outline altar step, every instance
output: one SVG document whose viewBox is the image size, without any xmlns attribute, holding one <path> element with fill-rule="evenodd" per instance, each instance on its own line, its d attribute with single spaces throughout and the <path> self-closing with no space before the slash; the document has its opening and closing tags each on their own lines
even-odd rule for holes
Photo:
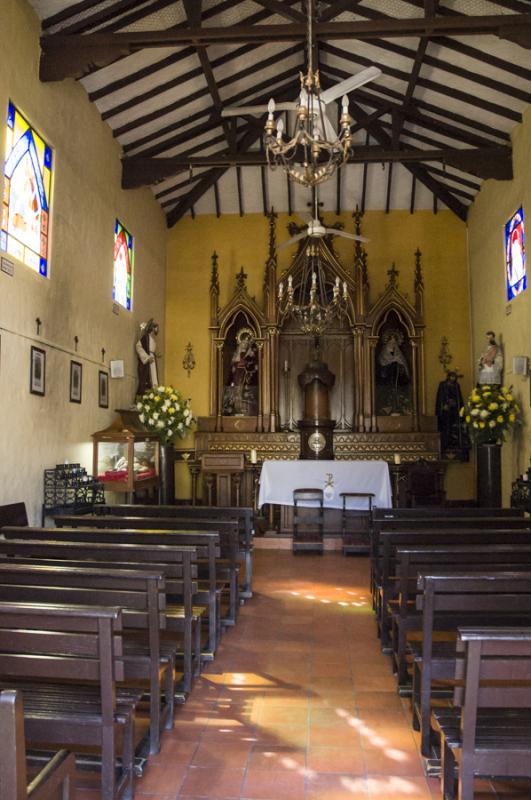
<svg viewBox="0 0 531 800">
<path fill-rule="evenodd" d="M 262 536 L 256 536 L 254 539 L 254 547 L 257 549 L 267 549 L 292 550 L 293 539 L 292 535 L 284 533 L 279 534 L 273 531 L 268 531 Z M 323 548 L 326 551 L 341 551 L 343 547 L 343 541 L 341 535 L 330 534 L 324 533 Z M 368 551 L 368 547 L 366 545 L 364 549 L 360 549 L 360 553 L 365 555 Z"/>
</svg>

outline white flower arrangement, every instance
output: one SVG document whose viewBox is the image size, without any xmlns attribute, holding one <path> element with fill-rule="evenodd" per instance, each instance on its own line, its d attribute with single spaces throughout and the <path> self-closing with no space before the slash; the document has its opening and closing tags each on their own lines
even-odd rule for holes
<svg viewBox="0 0 531 800">
<path fill-rule="evenodd" d="M 175 437 L 184 438 L 195 421 L 190 406 L 190 399 L 184 399 L 179 391 L 170 386 L 158 386 L 148 391 L 137 400 L 136 407 L 139 413 L 139 420 L 147 429 L 153 431 L 159 435 L 162 443 L 170 443 Z"/>
</svg>

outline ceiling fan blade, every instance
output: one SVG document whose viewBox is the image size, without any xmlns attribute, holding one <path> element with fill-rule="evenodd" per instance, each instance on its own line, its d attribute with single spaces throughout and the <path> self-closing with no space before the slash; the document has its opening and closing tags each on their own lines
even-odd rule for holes
<svg viewBox="0 0 531 800">
<path fill-rule="evenodd" d="M 337 229 L 326 228 L 326 234 L 331 235 L 340 236 L 346 238 L 364 243 L 371 241 L 369 239 L 363 236 L 353 234 Z"/>
<path fill-rule="evenodd" d="M 261 115 L 268 112 L 268 105 L 258 105 L 254 106 L 229 107 L 225 108 L 221 111 L 221 117 L 230 117 L 250 115 Z M 285 111 L 296 110 L 298 104 L 294 102 L 277 103 L 274 111 Z"/>
<path fill-rule="evenodd" d="M 321 101 L 327 104 L 333 101 L 355 89 L 375 79 L 381 75 L 382 71 L 377 67 L 372 66 L 350 77 L 321 93 Z"/>
<path fill-rule="evenodd" d="M 286 241 L 277 246 L 277 250 L 283 249 L 304 238 L 308 237 L 308 232 L 307 231 L 298 234 Z"/>
<path fill-rule="evenodd" d="M 315 126 L 321 138 L 329 142 L 334 142 L 337 138 L 337 133 L 332 122 L 326 113 L 324 113 L 324 108 L 322 118 L 318 114 L 315 122 Z M 324 124 L 324 132 L 322 129 L 321 118 Z"/>
</svg>

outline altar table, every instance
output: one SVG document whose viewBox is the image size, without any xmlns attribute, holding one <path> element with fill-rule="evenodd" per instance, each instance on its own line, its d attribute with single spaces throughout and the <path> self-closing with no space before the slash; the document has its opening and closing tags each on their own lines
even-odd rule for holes
<svg viewBox="0 0 531 800">
<path fill-rule="evenodd" d="M 324 507 L 342 509 L 341 492 L 374 493 L 373 505 L 382 508 L 392 508 L 392 496 L 388 465 L 384 460 L 362 461 L 307 460 L 287 461 L 265 460 L 262 466 L 259 488 L 258 507 L 267 504 L 293 506 L 293 489 L 306 487 L 324 489 Z M 347 498 L 347 509 L 366 510 L 368 507 L 366 498 Z"/>
</svg>

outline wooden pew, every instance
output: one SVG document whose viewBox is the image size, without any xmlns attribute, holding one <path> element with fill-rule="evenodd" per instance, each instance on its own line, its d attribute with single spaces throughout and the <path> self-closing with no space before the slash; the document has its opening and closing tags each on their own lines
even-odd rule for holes
<svg viewBox="0 0 531 800">
<path fill-rule="evenodd" d="M 213 519 L 190 519 L 159 517 L 153 516 L 149 517 L 135 516 L 124 517 L 118 516 L 110 518 L 106 516 L 92 515 L 61 515 L 54 517 L 57 527 L 79 527 L 110 528 L 133 530 L 151 530 L 194 533 L 204 531 L 218 533 L 220 538 L 221 560 L 217 561 L 216 572 L 218 580 L 229 581 L 229 610 L 222 620 L 223 625 L 233 626 L 236 622 L 239 608 L 239 594 L 238 589 L 239 567 L 238 559 L 239 545 L 239 531 L 237 522 L 218 521 Z"/>
<path fill-rule="evenodd" d="M 419 727 L 421 734 L 421 752 L 427 758 L 432 756 L 430 718 L 434 683 L 451 680 L 454 676 L 455 664 L 455 639 L 458 627 L 465 625 L 514 625 L 531 612 L 531 562 L 528 557 L 527 564 L 523 563 L 516 571 L 503 571 L 501 567 L 493 573 L 488 567 L 482 571 L 478 566 L 477 574 L 426 574 L 418 578 L 419 593 L 416 603 L 417 608 L 422 615 L 422 641 L 411 643 L 414 654 L 414 681 L 412 703 L 414 727 Z M 444 641 L 434 641 L 435 631 L 440 635 L 444 631 L 446 636 Z"/>
<path fill-rule="evenodd" d="M 495 517 L 523 517 L 522 510 L 509 507 L 500 508 L 472 507 L 461 507 L 463 506 L 450 507 L 444 506 L 435 508 L 432 506 L 425 507 L 405 508 L 375 508 L 373 514 L 374 522 L 377 523 L 383 520 L 404 519 L 443 518 L 448 519 L 455 518 L 486 517 L 490 518 Z"/>
<path fill-rule="evenodd" d="M 203 559 L 208 565 L 206 581 L 199 582 L 198 591 L 194 593 L 192 600 L 197 607 L 204 603 L 208 606 L 208 639 L 207 650 L 200 653 L 203 660 L 212 660 L 218 645 L 219 635 L 219 620 L 217 595 L 216 560 L 219 556 L 219 534 L 204 532 L 184 532 L 137 530 L 126 530 L 110 528 L 86 528 L 80 527 L 70 528 L 62 527 L 54 529 L 46 528 L 20 528 L 11 526 L 5 528 L 2 532 L 6 538 L 15 538 L 22 539 L 29 538 L 48 542 L 52 536 L 55 541 L 87 542 L 109 542 L 145 545 L 147 541 L 153 545 L 191 546 L 195 549 L 198 560 Z M 181 593 L 173 590 L 172 594 Z M 113 521 L 109 516 L 109 524 Z"/>
<path fill-rule="evenodd" d="M 34 562 L 47 564 L 67 561 L 73 566 L 87 567 L 100 566 L 107 568 L 126 569 L 150 568 L 163 571 L 166 581 L 167 600 L 166 619 L 168 634 L 175 640 L 175 632 L 183 635 L 183 690 L 185 694 L 191 690 L 194 673 L 194 659 L 199 659 L 201 616 L 205 609 L 192 607 L 192 596 L 197 590 L 196 550 L 187 546 L 152 545 L 87 542 L 52 541 L 27 538 L 33 529 L 3 528 L 3 536 L 16 536 L 18 531 L 23 539 L 11 538 L 0 541 L 0 558 L 30 559 Z M 55 529 L 38 529 L 50 535 Z M 174 594 L 179 596 L 177 602 L 172 602 Z"/>
<path fill-rule="evenodd" d="M 443 795 L 446 800 L 455 799 L 454 768 L 458 768 L 458 800 L 474 800 L 474 777 L 531 778 L 531 691 L 529 685 L 531 670 L 531 629 L 519 627 L 509 628 L 488 627 L 460 628 L 457 649 L 455 679 L 465 685 L 457 685 L 454 691 L 454 709 L 434 713 L 434 718 L 441 734 L 443 746 Z"/>
<path fill-rule="evenodd" d="M 374 523 L 371 534 L 370 552 L 371 564 L 371 591 L 373 599 L 373 607 L 377 610 L 378 602 L 378 594 L 381 590 L 382 573 L 381 562 L 382 555 L 381 538 L 383 534 L 393 531 L 415 532 L 422 532 L 458 529 L 479 529 L 483 530 L 498 529 L 523 529 L 531 531 L 531 520 L 525 518 L 520 515 L 509 514 L 500 516 L 470 515 L 466 516 L 434 516 L 426 515 L 421 518 L 403 516 L 399 518 L 380 519 Z"/>
<path fill-rule="evenodd" d="M 396 576 L 396 551 L 398 547 L 433 546 L 460 544 L 502 544 L 507 541 L 513 544 L 524 544 L 531 543 L 531 531 L 528 527 L 479 529 L 474 527 L 453 527 L 446 529 L 410 529 L 399 531 L 381 531 L 378 538 L 378 548 L 373 560 L 374 586 L 374 604 L 382 646 L 385 650 L 390 645 L 389 634 L 390 619 L 388 611 L 389 602 L 398 597 L 398 586 Z"/>
<path fill-rule="evenodd" d="M 172 727 L 174 704 L 174 678 L 175 648 L 165 648 L 165 654 L 161 655 L 160 632 L 166 628 L 166 600 L 164 576 L 160 571 L 121 570 L 103 569 L 100 564 L 96 569 L 73 567 L 70 561 L 67 566 L 36 565 L 12 563 L 12 558 L 7 562 L 0 560 L 0 599 L 5 601 L 85 605 L 110 605 L 122 608 L 125 682 L 146 682 L 150 700 L 149 711 L 150 722 L 149 751 L 152 755 L 160 750 L 160 730 Z M 138 640 L 138 631 L 145 631 L 145 636 Z"/>
<path fill-rule="evenodd" d="M 101 752 L 101 800 L 133 800 L 133 742 L 135 707 L 141 692 L 116 688 L 116 681 L 124 678 L 122 631 L 122 616 L 119 608 L 104 607 L 44 605 L 0 601 L 0 689 L 21 689 L 24 705 L 25 738 L 28 743 L 49 743 L 54 746 L 67 744 L 73 748 L 98 748 Z M 122 774 L 119 779 L 116 774 L 115 762 L 120 738 L 121 742 Z"/>
<path fill-rule="evenodd" d="M 116 516 L 157 516 L 170 518 L 207 519 L 226 521 L 237 520 L 240 530 L 240 559 L 245 565 L 243 585 L 240 590 L 240 597 L 244 599 L 252 598 L 252 559 L 254 528 L 254 510 L 249 507 L 223 507 L 180 505 L 163 505 L 159 506 L 143 505 L 114 504 L 114 505 L 95 506 L 95 513 L 104 515 L 108 514 Z"/>
<path fill-rule="evenodd" d="M 25 503 L 21 502 L 19 503 L 0 505 L 0 528 L 6 525 L 28 526 L 28 518 Z"/>
<path fill-rule="evenodd" d="M 510 541 L 505 541 L 500 544 L 492 544 L 486 547 L 482 544 L 468 544 L 464 543 L 423 547 L 398 548 L 397 556 L 398 602 L 390 611 L 393 634 L 393 657 L 396 667 L 399 686 L 403 688 L 408 682 L 408 675 L 406 658 L 407 648 L 407 633 L 421 629 L 423 614 L 415 607 L 418 593 L 417 584 L 418 576 L 437 572 L 446 574 L 509 571 L 531 571 L 531 544 L 515 544 Z"/>
<path fill-rule="evenodd" d="M 0 796 L 6 800 L 59 800 L 72 800 L 75 787 L 75 756 L 65 750 L 58 751 L 28 784 L 26 761 L 26 752 L 24 736 L 24 723 L 21 693 L 14 690 L 2 690 L 0 694 L 0 740 L 2 744 L 0 751 Z"/>
</svg>

